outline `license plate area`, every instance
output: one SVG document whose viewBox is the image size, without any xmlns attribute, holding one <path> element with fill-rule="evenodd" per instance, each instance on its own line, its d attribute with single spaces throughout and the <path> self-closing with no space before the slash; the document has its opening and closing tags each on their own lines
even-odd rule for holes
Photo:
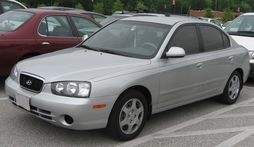
<svg viewBox="0 0 254 147">
<path fill-rule="evenodd" d="M 30 98 L 21 94 L 17 93 L 16 96 L 16 104 L 21 107 L 27 110 L 28 111 L 30 111 Z"/>
</svg>

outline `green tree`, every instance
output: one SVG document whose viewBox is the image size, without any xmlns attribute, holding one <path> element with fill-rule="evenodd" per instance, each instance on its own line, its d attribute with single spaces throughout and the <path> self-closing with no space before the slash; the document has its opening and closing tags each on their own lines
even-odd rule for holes
<svg viewBox="0 0 254 147">
<path fill-rule="evenodd" d="M 141 2 L 141 1 L 137 3 L 136 8 L 138 10 L 144 10 L 145 8 L 144 2 Z"/>
<path fill-rule="evenodd" d="M 120 0 L 116 0 L 113 5 L 113 11 L 112 9 L 113 12 L 118 11 L 123 11 L 124 9 L 124 5 Z"/>
<path fill-rule="evenodd" d="M 104 14 L 108 15 L 112 14 L 112 10 L 113 6 L 112 4 L 114 3 L 114 0 L 102 0 L 104 7 Z"/>
<path fill-rule="evenodd" d="M 213 18 L 214 17 L 213 12 L 211 8 L 209 8 L 205 10 L 205 14 L 204 17 L 211 18 Z"/>
<path fill-rule="evenodd" d="M 233 20 L 235 18 L 234 14 L 232 10 L 228 8 L 227 7 L 224 11 L 223 23 L 224 22 L 225 22 Z"/>
<path fill-rule="evenodd" d="M 251 7 L 250 4 L 246 3 L 248 2 L 242 1 L 240 5 L 241 11 L 244 12 L 250 12 L 251 11 Z"/>
<path fill-rule="evenodd" d="M 208 8 L 212 8 L 212 5 L 213 1 L 211 0 L 206 0 L 206 7 Z"/>
<path fill-rule="evenodd" d="M 38 5 L 36 6 L 38 7 L 43 7 L 47 6 L 43 3 Z"/>
<path fill-rule="evenodd" d="M 75 5 L 75 8 L 80 9 L 84 9 L 84 8 L 81 3 L 79 3 Z"/>
<path fill-rule="evenodd" d="M 104 6 L 102 2 L 98 2 L 100 3 L 96 3 L 94 6 L 94 11 L 100 13 L 104 13 Z"/>
</svg>

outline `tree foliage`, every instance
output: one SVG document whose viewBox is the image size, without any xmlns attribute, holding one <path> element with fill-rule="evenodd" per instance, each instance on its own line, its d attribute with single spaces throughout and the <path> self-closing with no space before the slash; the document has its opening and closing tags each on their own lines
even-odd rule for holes
<svg viewBox="0 0 254 147">
<path fill-rule="evenodd" d="M 234 19 L 235 16 L 234 15 L 233 11 L 228 8 L 227 7 L 224 11 L 223 23 L 224 22 L 226 22 Z"/>
<path fill-rule="evenodd" d="M 214 16 L 211 8 L 207 8 L 205 11 L 205 17 L 209 18 L 213 18 Z"/>
<path fill-rule="evenodd" d="M 113 5 L 113 12 L 118 11 L 123 11 L 124 9 L 124 5 L 120 0 L 116 0 Z"/>
<path fill-rule="evenodd" d="M 139 10 L 144 10 L 145 8 L 144 2 L 138 2 L 136 6 L 136 9 Z"/>
<path fill-rule="evenodd" d="M 111 14 L 113 11 L 122 9 L 127 10 L 143 9 L 144 8 L 152 12 L 166 12 L 173 13 L 184 14 L 188 13 L 189 9 L 199 10 L 203 10 L 207 8 L 211 8 L 213 10 L 224 11 L 227 7 L 235 13 L 239 7 L 241 12 L 245 12 L 254 11 L 254 5 L 253 0 L 176 0 L 176 6 L 171 5 L 173 0 L 18 0 L 23 3 L 29 7 L 36 7 L 40 5 L 44 5 L 48 6 L 53 5 L 69 7 L 77 7 L 92 11 L 92 10 L 101 11 L 102 9 L 101 4 L 103 4 L 103 13 L 107 14 Z M 99 10 L 98 8 L 99 5 Z"/>
<path fill-rule="evenodd" d="M 94 11 L 100 13 L 104 13 L 104 6 L 102 2 L 98 2 L 100 3 L 96 3 L 94 6 Z"/>
</svg>

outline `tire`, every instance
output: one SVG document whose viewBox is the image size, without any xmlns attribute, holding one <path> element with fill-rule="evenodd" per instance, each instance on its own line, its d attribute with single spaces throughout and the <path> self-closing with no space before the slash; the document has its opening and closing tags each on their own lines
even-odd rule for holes
<svg viewBox="0 0 254 147">
<path fill-rule="evenodd" d="M 111 136 L 118 140 L 125 141 L 133 139 L 139 135 L 144 127 L 147 118 L 148 112 L 148 107 L 147 102 L 144 95 L 140 92 L 136 90 L 129 90 L 121 95 L 115 104 L 112 110 L 109 120 L 108 124 L 107 129 Z M 135 103 L 137 105 L 132 105 Z"/>
<path fill-rule="evenodd" d="M 224 89 L 224 91 L 222 95 L 221 96 L 220 100 L 224 103 L 230 105 L 230 104 L 234 104 L 237 100 L 240 94 L 243 84 L 243 82 L 242 77 L 238 71 L 234 71 L 231 75 Z"/>
</svg>

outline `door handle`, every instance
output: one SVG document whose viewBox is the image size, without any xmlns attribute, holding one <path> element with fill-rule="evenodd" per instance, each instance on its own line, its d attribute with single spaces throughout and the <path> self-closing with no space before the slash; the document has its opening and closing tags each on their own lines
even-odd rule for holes
<svg viewBox="0 0 254 147">
<path fill-rule="evenodd" d="M 42 42 L 41 44 L 44 46 L 49 46 L 51 44 L 48 42 Z"/>
<path fill-rule="evenodd" d="M 197 65 L 196 63 L 196 67 L 199 69 L 201 69 L 203 67 L 203 63 L 198 63 Z"/>
<path fill-rule="evenodd" d="M 233 56 L 229 56 L 228 59 L 229 61 L 233 61 L 234 57 Z"/>
</svg>

